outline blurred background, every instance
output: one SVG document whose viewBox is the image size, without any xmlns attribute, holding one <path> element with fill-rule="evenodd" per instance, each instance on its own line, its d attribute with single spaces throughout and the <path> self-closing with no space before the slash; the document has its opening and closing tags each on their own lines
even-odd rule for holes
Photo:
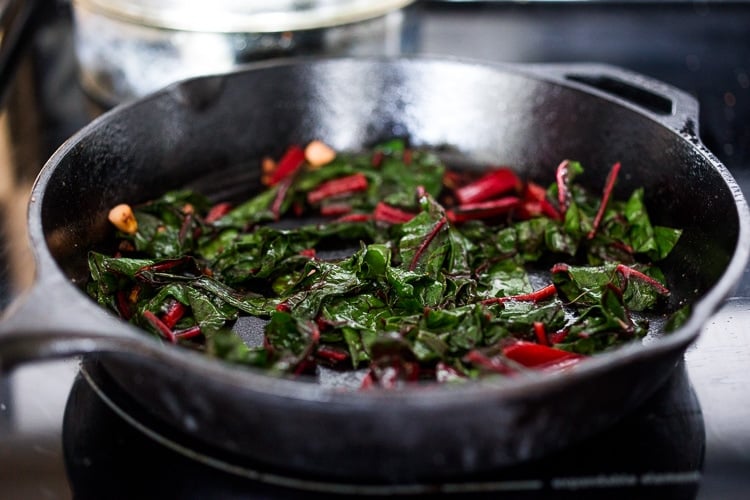
<svg viewBox="0 0 750 500">
<path fill-rule="evenodd" d="M 184 77 L 231 70 L 253 61 L 276 57 L 321 54 L 362 56 L 412 54 L 446 55 L 496 62 L 529 63 L 599 62 L 623 67 L 669 83 L 693 95 L 700 104 L 699 136 L 704 143 L 733 173 L 747 193 L 750 186 L 750 2 L 709 0 L 596 1 L 302 0 L 253 1 L 125 0 L 0 0 L 0 309 L 5 309 L 33 280 L 34 266 L 25 237 L 25 213 L 29 189 L 44 162 L 63 141 L 105 110 Z M 672 381 L 675 411 L 652 405 L 629 430 L 642 435 L 649 423 L 664 427 L 663 443 L 690 442 L 689 461 L 673 456 L 657 466 L 664 484 L 682 486 L 668 490 L 640 491 L 638 497 L 746 498 L 750 461 L 750 376 L 745 371 L 750 364 L 750 342 L 743 331 L 750 280 L 744 278 L 736 295 L 688 355 L 679 379 Z M 85 429 L 74 426 L 76 406 L 95 405 L 76 389 L 78 361 L 41 363 L 0 377 L 0 498 L 96 498 L 85 486 L 95 483 L 88 471 L 116 482 L 119 476 L 99 470 L 95 445 L 74 447 L 65 436 L 83 437 Z M 652 453 L 643 437 L 629 452 L 637 462 L 638 456 Z M 587 477 L 616 474 L 620 469 L 587 470 Z M 125 436 L 112 449 L 128 450 Z M 688 421 L 691 435 L 682 434 Z M 104 440 L 106 431 L 91 437 Z M 650 471 L 636 470 L 639 478 Z M 273 498 L 267 491 L 258 497 Z"/>
</svg>

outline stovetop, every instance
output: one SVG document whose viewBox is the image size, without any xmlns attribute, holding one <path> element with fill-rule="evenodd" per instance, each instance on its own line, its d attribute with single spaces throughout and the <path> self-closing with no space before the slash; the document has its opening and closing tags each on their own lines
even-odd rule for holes
<svg viewBox="0 0 750 500">
<path fill-rule="evenodd" d="M 534 461 L 470 476 L 444 483 L 437 481 L 401 484 L 350 482 L 289 474 L 282 470 L 270 470 L 245 458 L 200 443 L 151 417 L 129 398 L 94 360 L 87 358 L 73 386 L 65 414 L 63 429 L 63 447 L 71 483 L 79 499 L 107 498 L 115 490 L 121 498 L 136 498 L 147 494 L 183 498 L 238 498 L 249 494 L 254 498 L 315 498 L 350 495 L 381 497 L 385 495 L 414 496 L 457 494 L 475 497 L 495 497 L 500 493 L 517 498 L 536 499 L 549 497 L 598 498 L 604 490 L 609 498 L 630 498 L 651 495 L 661 498 L 693 498 L 698 490 L 705 443 L 704 424 L 699 404 L 683 363 L 664 386 L 637 411 L 612 429 L 563 451 Z"/>
<path fill-rule="evenodd" d="M 94 361 L 65 360 L 24 367 L 0 380 L 0 498 L 134 498 L 157 496 L 169 498 L 274 498 L 331 497 L 333 491 L 403 495 L 416 492 L 467 494 L 519 498 L 571 497 L 744 498 L 750 486 L 750 402 L 750 341 L 743 328 L 750 319 L 750 274 L 746 271 L 736 292 L 710 322 L 669 381 L 644 406 L 610 430 L 572 448 L 537 461 L 448 484 L 417 485 L 423 489 L 367 489 L 374 485 L 345 485 L 268 473 L 257 465 L 198 444 L 159 425 L 115 390 Z M 526 62 L 604 62 L 637 71 L 684 89 L 698 98 L 701 107 L 700 138 L 731 170 L 745 193 L 750 194 L 750 10 L 746 2 L 420 2 L 407 13 L 402 50 L 406 53 L 449 54 L 493 61 Z M 81 92 L 76 78 L 68 3 L 63 0 L 35 6 L 33 27 L 19 36 L 20 51 L 8 60 L 0 53 L 2 100 L 0 115 L 0 310 L 33 281 L 33 263 L 24 238 L 25 206 L 30 186 L 43 163 L 64 140 L 102 111 Z"/>
</svg>

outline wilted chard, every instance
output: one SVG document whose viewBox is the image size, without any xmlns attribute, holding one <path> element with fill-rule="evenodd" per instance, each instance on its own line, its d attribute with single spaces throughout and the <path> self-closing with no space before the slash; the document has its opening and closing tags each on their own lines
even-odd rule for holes
<svg viewBox="0 0 750 500">
<path fill-rule="evenodd" d="M 433 151 L 408 148 L 396 139 L 361 153 L 335 154 L 319 143 L 313 148 L 290 147 L 278 162 L 265 158 L 263 178 L 267 188 L 239 205 L 211 204 L 198 193 L 177 190 L 133 209 L 137 230 L 118 230 L 119 252 L 111 257 L 91 251 L 88 291 L 101 305 L 166 341 L 201 350 L 214 357 L 292 375 L 313 374 L 322 366 L 338 370 L 362 370 L 362 386 L 394 387 L 408 382 L 430 380 L 453 382 L 490 374 L 513 375 L 528 370 L 564 369 L 589 356 L 643 336 L 648 331 L 643 313 L 660 311 L 669 292 L 662 274 L 653 263 L 666 257 L 679 239 L 680 230 L 651 225 L 640 188 L 626 201 L 610 199 L 620 165 L 615 165 L 598 197 L 573 182 L 584 170 L 578 162 L 564 161 L 556 170 L 556 182 L 546 189 L 530 181 L 523 181 L 509 168 L 493 168 L 480 175 L 450 170 Z M 248 347 L 230 328 L 241 314 L 265 319 L 264 345 Z M 294 229 L 275 221 L 295 219 Z"/>
</svg>

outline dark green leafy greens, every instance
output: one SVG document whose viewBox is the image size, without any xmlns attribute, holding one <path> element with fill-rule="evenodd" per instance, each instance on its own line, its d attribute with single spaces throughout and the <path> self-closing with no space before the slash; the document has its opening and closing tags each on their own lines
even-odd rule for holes
<svg viewBox="0 0 750 500">
<path fill-rule="evenodd" d="M 449 170 L 432 151 L 407 148 L 397 139 L 365 152 L 341 154 L 322 167 L 302 161 L 265 190 L 233 208 L 226 204 L 212 205 L 197 192 L 176 191 L 134 208 L 139 230 L 133 234 L 118 233 L 119 251 L 113 256 L 90 252 L 88 292 L 102 305 L 154 335 L 228 361 L 295 375 L 313 374 L 322 366 L 340 370 L 363 369 L 363 388 L 374 384 L 390 387 L 417 380 L 457 381 L 491 374 L 513 374 L 526 369 L 561 369 L 589 356 L 644 336 L 648 328 L 642 313 L 660 311 L 669 292 L 662 273 L 653 263 L 666 257 L 679 239 L 680 230 L 652 225 L 639 188 L 625 201 L 596 196 L 572 181 L 584 173 L 581 164 L 566 161 L 558 168 L 557 182 L 546 189 L 501 170 L 482 176 Z M 264 345 L 247 345 L 230 328 L 241 314 L 265 319 Z M 297 220 L 294 228 L 276 221 Z"/>
</svg>

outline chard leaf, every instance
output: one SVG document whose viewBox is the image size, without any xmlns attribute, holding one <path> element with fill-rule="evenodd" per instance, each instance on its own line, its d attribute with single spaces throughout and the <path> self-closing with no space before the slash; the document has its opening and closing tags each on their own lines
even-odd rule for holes
<svg viewBox="0 0 750 500">
<path fill-rule="evenodd" d="M 675 331 L 686 323 L 689 319 L 692 312 L 692 307 L 689 303 L 671 314 L 670 314 L 665 325 L 665 332 L 669 333 Z"/>
<path fill-rule="evenodd" d="M 380 281 L 386 280 L 386 272 L 391 264 L 391 249 L 389 245 L 383 244 L 372 244 L 365 247 L 359 252 L 355 258 L 355 266 L 358 276 L 363 279 L 370 279 Z"/>
<path fill-rule="evenodd" d="M 512 296 L 532 292 L 532 287 L 525 266 L 512 259 L 506 259 L 490 264 L 478 277 L 478 290 L 483 298 Z"/>
<path fill-rule="evenodd" d="M 526 221 L 522 221 L 515 224 L 514 227 L 516 234 L 515 240 L 518 247 L 518 251 L 525 261 L 535 261 L 540 258 L 544 250 L 545 238 L 545 234 L 548 224 L 546 220 L 542 218 L 534 218 Z"/>
<path fill-rule="evenodd" d="M 530 302 L 510 301 L 504 303 L 504 307 L 498 312 L 493 320 L 495 326 L 502 327 L 500 332 L 532 338 L 533 324 L 538 322 L 544 324 L 548 330 L 553 331 L 562 328 L 565 323 L 565 314 L 561 301 L 554 300 L 545 303 L 535 304 Z M 492 341 L 498 341 L 494 337 Z"/>
<path fill-rule="evenodd" d="M 314 336 L 317 329 L 310 320 L 300 318 L 285 312 L 274 311 L 271 315 L 270 320 L 266 327 L 265 332 L 266 341 L 272 346 L 277 355 L 286 363 L 295 364 L 299 361 L 301 356 L 307 352 L 310 345 L 315 342 Z"/>
<path fill-rule="evenodd" d="M 593 267 L 583 266 L 566 266 L 564 271 L 553 273 L 552 281 L 561 295 L 568 303 L 579 307 L 593 305 L 600 302 L 603 289 L 614 279 L 615 269 L 615 264 L 607 264 L 600 266 Z"/>
<path fill-rule="evenodd" d="M 242 342 L 242 340 L 230 330 L 224 329 L 211 336 L 206 342 L 206 352 L 211 356 L 232 363 L 250 365 L 265 368 L 270 368 L 272 359 L 270 352 L 263 348 L 250 348 Z"/>
<path fill-rule="evenodd" d="M 654 230 L 651 223 L 643 202 L 644 189 L 636 189 L 631 196 L 625 207 L 624 214 L 631 226 L 628 235 L 630 245 L 636 253 L 642 253 L 647 254 L 658 251 L 657 243 L 654 238 Z"/>
<path fill-rule="evenodd" d="M 223 330 L 228 321 L 235 320 L 238 315 L 238 310 L 229 304 L 198 289 L 186 286 L 183 293 L 187 296 L 187 305 L 189 305 L 195 320 L 195 323 L 200 326 L 202 334 L 209 338 Z"/>
<path fill-rule="evenodd" d="M 342 329 L 345 341 L 347 345 L 352 362 L 353 367 L 355 368 L 370 360 L 369 349 L 372 344 L 375 340 L 377 336 L 376 331 L 367 329 L 357 329 L 344 326 Z"/>
<path fill-rule="evenodd" d="M 649 258 L 655 261 L 659 261 L 665 259 L 671 252 L 678 241 L 682 233 L 682 230 L 670 228 L 662 226 L 654 226 L 654 237 L 656 244 L 656 251 L 649 253 Z"/>
<path fill-rule="evenodd" d="M 321 261 L 308 261 L 302 274 L 303 278 L 293 287 L 291 295 L 285 301 L 291 309 L 302 318 L 315 318 L 325 303 L 335 298 L 356 295 L 357 291 L 362 288 L 363 283 L 357 276 L 356 271 L 343 266 Z"/>
<path fill-rule="evenodd" d="M 439 336 L 429 331 L 419 331 L 414 343 L 413 351 L 418 360 L 422 362 L 431 362 L 444 359 L 449 351 L 449 345 Z"/>
<path fill-rule="evenodd" d="M 220 228 L 242 228 L 254 225 L 263 222 L 272 221 L 275 217 L 271 209 L 272 204 L 277 195 L 278 186 L 263 191 L 234 208 L 229 212 L 214 223 L 214 226 Z"/>
</svg>

